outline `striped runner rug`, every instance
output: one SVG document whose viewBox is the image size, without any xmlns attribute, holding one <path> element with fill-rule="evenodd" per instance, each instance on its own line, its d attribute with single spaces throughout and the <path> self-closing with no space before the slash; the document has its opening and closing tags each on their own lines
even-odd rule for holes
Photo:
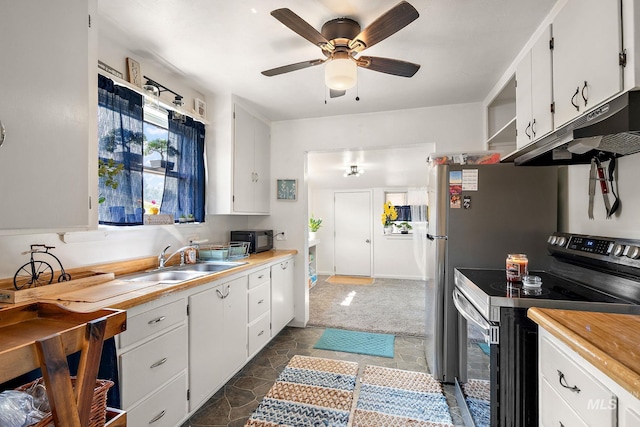
<svg viewBox="0 0 640 427">
<path fill-rule="evenodd" d="M 400 427 L 404 426 L 419 427 L 453 427 L 448 405 L 440 383 L 429 374 L 368 365 L 364 370 L 361 387 L 354 414 L 353 427 Z"/>
<path fill-rule="evenodd" d="M 305 426 L 323 426 L 346 427 L 348 423 L 352 405 L 358 367 L 358 363 L 296 355 L 289 362 L 258 407 L 246 423 L 244 427 Z"/>
</svg>

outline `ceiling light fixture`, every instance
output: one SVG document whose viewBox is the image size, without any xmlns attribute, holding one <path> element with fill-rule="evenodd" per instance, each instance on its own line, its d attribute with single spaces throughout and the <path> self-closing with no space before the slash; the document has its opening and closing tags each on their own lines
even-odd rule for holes
<svg viewBox="0 0 640 427">
<path fill-rule="evenodd" d="M 147 80 L 143 88 L 146 91 L 153 96 L 159 97 L 161 93 L 166 92 L 172 93 L 175 97 L 173 103 L 176 107 L 180 107 L 184 105 L 182 96 L 170 89 L 146 76 L 142 76 Z"/>
<path fill-rule="evenodd" d="M 340 52 L 336 52 L 333 59 L 327 62 L 325 66 L 325 85 L 331 89 L 338 90 L 346 90 L 352 88 L 357 83 L 357 64 L 348 54 L 344 55 L 336 55 Z"/>
<path fill-rule="evenodd" d="M 351 165 L 350 168 L 345 171 L 344 176 L 345 177 L 351 176 L 355 176 L 357 177 L 364 173 L 364 170 L 360 169 L 359 170 L 357 165 Z"/>
</svg>

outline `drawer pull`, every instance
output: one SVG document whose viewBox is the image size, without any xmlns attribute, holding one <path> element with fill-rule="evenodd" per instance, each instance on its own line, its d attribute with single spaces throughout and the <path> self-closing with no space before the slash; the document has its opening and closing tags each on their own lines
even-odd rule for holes
<svg viewBox="0 0 640 427">
<path fill-rule="evenodd" d="M 152 364 L 150 367 L 152 369 L 156 367 L 160 366 L 167 362 L 168 359 L 166 357 Z"/>
<path fill-rule="evenodd" d="M 160 316 L 159 318 L 153 319 L 149 321 L 148 322 L 149 325 L 155 324 L 160 322 L 166 319 L 166 316 Z"/>
<path fill-rule="evenodd" d="M 264 278 L 264 274 L 259 276 L 258 275 L 258 279 L 260 279 Z"/>
<path fill-rule="evenodd" d="M 258 301 L 257 304 L 262 304 L 264 301 L 264 299 L 262 299 Z"/>
<path fill-rule="evenodd" d="M 167 411 L 163 410 L 161 412 L 152 419 L 150 420 L 148 424 L 151 424 L 156 422 L 162 418 L 165 414 L 166 412 Z"/>
<path fill-rule="evenodd" d="M 260 331 L 261 332 L 257 335 L 259 336 L 262 336 L 264 334 L 264 330 Z"/>
<path fill-rule="evenodd" d="M 579 393 L 581 390 L 576 386 L 569 386 L 567 382 L 564 374 L 559 370 L 557 370 L 559 378 L 559 383 L 561 386 L 570 390 L 573 392 Z"/>
</svg>

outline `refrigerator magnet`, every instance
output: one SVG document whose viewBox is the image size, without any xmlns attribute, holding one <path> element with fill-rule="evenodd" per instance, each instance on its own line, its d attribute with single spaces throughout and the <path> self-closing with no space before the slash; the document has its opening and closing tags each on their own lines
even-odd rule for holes
<svg viewBox="0 0 640 427">
<path fill-rule="evenodd" d="M 471 196 L 466 195 L 464 196 L 463 197 L 463 202 L 462 202 L 464 210 L 465 209 L 470 209 L 471 207 Z"/>
</svg>

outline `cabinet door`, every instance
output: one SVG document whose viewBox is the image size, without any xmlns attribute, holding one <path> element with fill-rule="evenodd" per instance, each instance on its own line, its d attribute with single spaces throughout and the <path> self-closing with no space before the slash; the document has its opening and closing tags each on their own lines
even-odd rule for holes
<svg viewBox="0 0 640 427">
<path fill-rule="evenodd" d="M 234 105 L 234 161 L 233 180 L 233 212 L 252 212 L 254 205 L 255 172 L 254 171 L 254 134 L 253 123 L 254 119 L 252 115 L 238 105 Z"/>
<path fill-rule="evenodd" d="M 190 393 L 189 410 L 193 412 L 212 393 L 221 386 L 226 378 L 224 366 L 224 354 L 225 350 L 224 341 L 225 336 L 224 325 L 224 305 L 223 300 L 219 295 L 223 289 L 223 285 L 189 296 L 189 375 Z"/>
<path fill-rule="evenodd" d="M 547 28 L 531 49 L 531 81 L 530 86 L 531 92 L 532 132 L 533 140 L 539 139 L 553 130 L 553 115 L 551 111 L 551 105 L 553 101 L 552 92 L 552 55 L 549 43 L 551 39 L 551 27 Z"/>
<path fill-rule="evenodd" d="M 555 103 L 555 121 L 556 127 L 563 125 L 584 112 L 619 92 L 622 88 L 622 69 L 618 61 L 618 56 L 621 50 L 620 0 L 569 0 L 553 21 L 554 50 L 553 55 L 553 92 Z"/>
<path fill-rule="evenodd" d="M 245 364 L 247 357 L 247 334 L 248 300 L 247 293 L 248 277 L 244 276 L 222 285 L 224 310 L 224 321 L 223 325 L 224 333 L 224 342 L 219 343 L 219 347 L 224 353 L 224 361 L 225 377 L 229 377 L 240 367 Z"/>
<path fill-rule="evenodd" d="M 96 144 L 95 125 L 97 118 L 97 105 L 88 101 L 97 87 L 96 61 L 92 59 L 97 49 L 96 28 L 88 28 L 88 15 L 95 7 L 96 1 L 59 0 L 50 2 L 15 1 L 5 2 L 0 18 L 0 49 L 3 65 L 0 69 L 0 120 L 6 129 L 6 139 L 0 151 L 0 229 L 47 229 L 63 227 L 87 227 L 89 223 L 89 144 Z"/>
<path fill-rule="evenodd" d="M 271 310 L 272 336 L 274 336 L 282 330 L 294 317 L 294 265 L 293 258 L 282 262 L 271 267 Z"/>
<path fill-rule="evenodd" d="M 253 212 L 257 213 L 269 213 L 270 209 L 270 151 L 270 129 L 267 124 L 258 119 L 254 119 L 254 162 L 256 178 L 254 188 L 254 199 L 255 203 Z"/>
<path fill-rule="evenodd" d="M 532 62 L 531 52 L 528 52 L 517 66 L 516 73 L 516 114 L 517 136 L 516 142 L 517 150 L 529 144 L 532 140 L 531 124 L 532 122 L 532 100 L 531 96 Z"/>
</svg>

